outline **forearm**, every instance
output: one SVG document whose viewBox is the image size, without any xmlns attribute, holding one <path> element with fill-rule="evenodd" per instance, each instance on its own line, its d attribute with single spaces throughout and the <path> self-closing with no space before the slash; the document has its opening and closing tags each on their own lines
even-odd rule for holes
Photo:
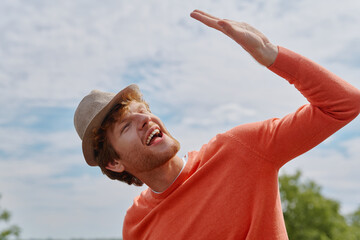
<svg viewBox="0 0 360 240">
<path fill-rule="evenodd" d="M 348 123 L 359 114 L 360 108 L 360 91 L 332 73 L 315 63 L 301 56 L 286 49 L 280 47 L 278 56 L 275 62 L 268 68 L 287 80 L 292 84 L 308 99 L 310 103 L 301 107 L 295 112 L 289 114 L 282 118 L 275 118 L 260 122 L 242 125 L 232 130 L 230 134 L 234 136 L 242 145 L 247 146 L 249 150 L 261 158 L 274 163 L 278 169 L 287 162 L 313 148 L 340 129 Z"/>
<path fill-rule="evenodd" d="M 320 108 L 323 112 L 336 119 L 341 120 L 351 120 L 359 114 L 360 110 L 360 91 L 353 86 L 334 74 L 324 68 L 318 64 L 304 57 L 285 48 L 279 47 L 279 54 L 275 61 L 268 69 L 286 79 L 298 89 L 307 99 L 312 105 Z"/>
</svg>

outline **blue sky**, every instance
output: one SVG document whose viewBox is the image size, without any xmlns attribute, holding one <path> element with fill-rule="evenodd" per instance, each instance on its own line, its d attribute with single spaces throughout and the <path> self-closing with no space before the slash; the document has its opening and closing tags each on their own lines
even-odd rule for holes
<svg viewBox="0 0 360 240">
<path fill-rule="evenodd" d="M 360 88 L 360 34 L 357 30 L 360 23 L 360 2 L 352 0 L 338 1 L 333 0 L 305 1 L 261 0 L 249 1 L 227 0 L 214 1 L 204 0 L 183 1 L 137 0 L 88 1 L 2 0 L 0 4 L 0 127 L 0 192 L 3 196 L 0 203 L 14 214 L 12 220 L 23 228 L 23 238 L 117 237 L 121 236 L 123 218 L 134 197 L 145 188 L 137 188 L 106 179 L 97 168 L 88 167 L 82 157 L 80 140 L 73 127 L 73 113 L 81 98 L 93 89 L 115 92 L 133 82 L 140 86 L 154 113 L 160 116 L 174 136 L 179 139 L 182 145 L 179 155 L 198 148 L 216 134 L 239 124 L 275 117 L 281 117 L 306 103 L 305 99 L 289 84 L 256 63 L 238 46 L 224 35 L 205 27 L 188 16 L 193 9 L 201 9 L 220 17 L 248 22 L 263 32 L 273 43 L 284 46 L 311 58 Z M 341 202 L 344 214 L 350 212 L 360 205 L 360 178 L 358 172 L 360 168 L 360 122 L 358 118 L 316 148 L 286 165 L 281 172 L 293 173 L 297 169 L 302 170 L 305 178 L 310 178 L 322 185 L 324 194 Z"/>
</svg>

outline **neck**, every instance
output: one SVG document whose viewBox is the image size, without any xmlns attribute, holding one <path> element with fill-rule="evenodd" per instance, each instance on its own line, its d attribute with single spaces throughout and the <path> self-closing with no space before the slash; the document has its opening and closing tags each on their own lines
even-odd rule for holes
<svg viewBox="0 0 360 240">
<path fill-rule="evenodd" d="M 162 192 L 166 190 L 174 181 L 179 174 L 183 166 L 183 160 L 179 157 L 175 155 L 175 156 L 163 165 L 149 172 L 144 173 L 137 177 L 140 179 L 145 183 L 148 187 L 157 192 Z"/>
</svg>

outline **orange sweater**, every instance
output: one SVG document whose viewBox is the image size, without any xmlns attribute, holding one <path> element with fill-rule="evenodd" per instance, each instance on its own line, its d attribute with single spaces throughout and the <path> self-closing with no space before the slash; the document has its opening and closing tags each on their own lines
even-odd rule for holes
<svg viewBox="0 0 360 240">
<path fill-rule="evenodd" d="M 219 239 L 240 240 L 244 239 L 259 240 L 288 239 L 282 213 L 278 187 L 278 171 L 286 162 L 307 151 L 317 145 L 357 116 L 360 110 L 360 91 L 320 66 L 305 58 L 284 48 L 279 47 L 279 54 L 275 62 L 269 69 L 288 80 L 292 84 L 307 98 L 310 104 L 301 107 L 294 113 L 288 115 L 281 119 L 271 119 L 261 122 L 241 125 L 223 134 L 219 134 L 208 143 L 203 146 L 199 152 L 190 152 L 186 165 L 177 179 L 165 192 L 157 194 L 148 189 L 135 199 L 133 205 L 128 211 L 124 221 L 123 234 L 124 240 L 139 240 L 145 239 L 164 240 L 168 239 L 175 240 Z"/>
</svg>

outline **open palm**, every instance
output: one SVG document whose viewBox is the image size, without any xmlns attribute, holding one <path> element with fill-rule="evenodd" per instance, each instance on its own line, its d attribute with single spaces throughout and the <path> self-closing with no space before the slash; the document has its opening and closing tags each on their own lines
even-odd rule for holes
<svg viewBox="0 0 360 240">
<path fill-rule="evenodd" d="M 203 23 L 208 26 L 218 30 L 222 32 L 231 38 L 239 44 L 261 64 L 265 66 L 270 66 L 275 60 L 278 52 L 277 47 L 268 40 L 266 36 L 256 29 L 250 25 L 246 23 L 233 21 L 234 20 L 221 19 L 199 10 L 195 10 L 191 13 L 191 17 Z"/>
</svg>

